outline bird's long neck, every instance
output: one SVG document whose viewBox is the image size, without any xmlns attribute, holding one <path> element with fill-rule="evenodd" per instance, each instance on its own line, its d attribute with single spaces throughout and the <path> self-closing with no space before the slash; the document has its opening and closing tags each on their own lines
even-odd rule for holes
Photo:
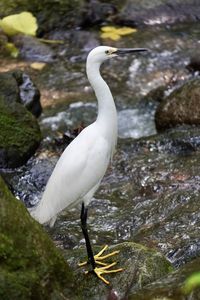
<svg viewBox="0 0 200 300">
<path fill-rule="evenodd" d="M 97 64 L 91 64 L 87 63 L 87 73 L 88 79 L 91 85 L 94 90 L 98 103 L 98 111 L 97 122 L 101 124 L 102 127 L 106 127 L 106 130 L 117 131 L 117 114 L 115 104 L 110 90 L 108 86 L 101 76 L 100 71 L 100 64 L 96 63 Z M 113 134 L 117 134 L 116 132 L 110 133 Z"/>
</svg>

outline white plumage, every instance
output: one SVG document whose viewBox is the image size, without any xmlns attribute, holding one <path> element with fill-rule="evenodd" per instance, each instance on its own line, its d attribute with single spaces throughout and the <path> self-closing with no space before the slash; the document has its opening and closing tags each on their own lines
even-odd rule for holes
<svg viewBox="0 0 200 300">
<path fill-rule="evenodd" d="M 73 206 L 82 201 L 87 205 L 89 203 L 98 187 L 106 171 L 114 152 L 117 140 L 117 115 L 115 106 L 112 95 L 108 86 L 101 76 L 99 70 L 101 63 L 110 58 L 116 56 L 117 49 L 105 46 L 101 46 L 92 50 L 89 54 L 87 60 L 87 75 L 91 85 L 95 92 L 98 102 L 98 111 L 97 120 L 82 131 L 67 147 L 58 161 L 48 182 L 42 198 L 40 202 L 34 209 L 30 210 L 32 217 L 42 224 L 47 223 L 53 226 L 58 213 L 65 209 Z"/>
</svg>

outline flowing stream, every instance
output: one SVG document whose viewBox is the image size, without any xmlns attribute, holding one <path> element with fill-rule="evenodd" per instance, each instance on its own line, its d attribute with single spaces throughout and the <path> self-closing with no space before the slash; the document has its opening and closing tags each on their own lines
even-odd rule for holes
<svg viewBox="0 0 200 300">
<path fill-rule="evenodd" d="M 99 189 L 89 207 L 89 226 L 92 242 L 99 244 L 113 244 L 127 240 L 132 240 L 156 247 L 170 258 L 175 264 L 179 264 L 191 254 L 192 246 L 198 239 L 198 231 L 192 234 L 193 224 L 199 224 L 199 212 L 195 208 L 200 189 L 198 172 L 199 152 L 188 155 L 178 149 L 171 151 L 170 144 L 164 135 L 157 141 L 154 115 L 158 102 L 151 97 L 146 96 L 151 90 L 164 86 L 166 94 L 186 80 L 193 76 L 186 67 L 195 53 L 195 49 L 199 47 L 200 26 L 187 24 L 169 27 L 154 27 L 140 30 L 134 35 L 124 37 L 118 42 L 102 41 L 117 47 L 146 47 L 150 49 L 149 54 L 119 58 L 111 61 L 102 68 L 102 74 L 112 90 L 118 111 L 119 129 L 119 141 L 117 151 L 112 165 L 108 170 Z M 40 72 L 32 71 L 32 75 L 42 94 L 43 113 L 39 120 L 44 139 L 34 158 L 30 159 L 27 165 L 7 174 L 17 196 L 28 205 L 35 205 L 39 200 L 47 180 L 58 158 L 68 142 L 75 128 L 86 126 L 95 120 L 97 108 L 96 100 L 85 75 L 85 61 L 88 49 L 101 43 L 98 32 L 91 32 L 90 40 L 84 40 L 84 32 L 79 32 L 80 43 L 67 50 L 62 44 L 56 47 L 57 56 L 56 60 L 50 63 Z M 47 229 L 52 236 L 58 246 L 66 248 L 75 248 L 84 243 L 80 227 L 80 205 L 68 211 L 63 211 L 59 217 L 53 229 Z M 163 150 L 159 143 L 166 146 Z M 190 206 L 191 213 L 186 209 Z M 58 32 L 55 36 L 59 38 Z"/>
</svg>

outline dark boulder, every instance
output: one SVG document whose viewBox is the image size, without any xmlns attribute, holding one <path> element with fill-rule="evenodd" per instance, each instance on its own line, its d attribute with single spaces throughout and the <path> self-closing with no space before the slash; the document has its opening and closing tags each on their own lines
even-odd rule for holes
<svg viewBox="0 0 200 300">
<path fill-rule="evenodd" d="M 12 73 L 17 82 L 19 90 L 19 100 L 34 116 L 39 117 L 42 112 L 42 107 L 40 101 L 40 92 L 39 90 L 28 75 L 27 74 L 20 71 L 16 71 Z"/>
<path fill-rule="evenodd" d="M 157 109 L 155 116 L 155 120 L 157 129 L 160 130 L 166 129 L 172 127 L 183 124 L 194 125 L 200 125 L 200 79 L 195 79 L 186 83 L 182 86 L 174 91 L 167 97 L 161 102 Z"/>
<path fill-rule="evenodd" d="M 2 73 L 0 76 L 0 142 L 0 168 L 15 167 L 19 166 L 23 164 L 32 156 L 39 145 L 41 138 L 41 134 L 40 129 L 38 123 L 36 119 L 20 102 L 20 96 L 18 84 L 14 76 L 10 73 Z"/>
</svg>

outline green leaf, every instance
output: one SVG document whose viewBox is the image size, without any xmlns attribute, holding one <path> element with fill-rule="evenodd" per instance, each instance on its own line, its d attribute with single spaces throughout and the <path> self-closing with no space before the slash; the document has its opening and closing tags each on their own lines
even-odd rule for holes
<svg viewBox="0 0 200 300">
<path fill-rule="evenodd" d="M 182 288 L 182 290 L 184 294 L 189 294 L 194 288 L 195 290 L 195 288 L 200 286 L 200 272 L 196 272 L 198 273 L 194 273 L 189 277 L 187 278 Z"/>
<path fill-rule="evenodd" d="M 29 12 L 21 12 L 23 13 L 11 15 L 3 18 L 3 19 L 0 20 L 0 26 L 5 33 L 10 36 L 20 33 L 28 35 L 35 36 L 38 27 L 36 18 Z"/>
<path fill-rule="evenodd" d="M 17 49 L 13 43 L 7 43 L 6 42 L 5 47 L 10 54 L 13 58 L 17 58 L 19 54 L 19 50 Z"/>
<path fill-rule="evenodd" d="M 40 38 L 38 40 L 44 43 L 51 44 L 64 44 L 64 41 L 62 40 L 52 40 Z"/>
</svg>

